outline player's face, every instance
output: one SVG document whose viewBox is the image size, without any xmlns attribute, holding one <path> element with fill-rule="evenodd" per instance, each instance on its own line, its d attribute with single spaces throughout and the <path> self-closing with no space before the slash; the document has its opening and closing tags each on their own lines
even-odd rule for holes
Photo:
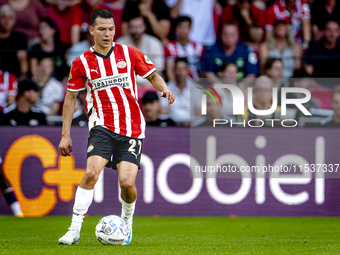
<svg viewBox="0 0 340 255">
<path fill-rule="evenodd" d="M 115 33 L 115 29 L 114 22 L 112 18 L 106 19 L 98 17 L 97 17 L 95 21 L 95 22 L 94 26 L 90 26 L 90 34 L 93 35 L 94 39 L 95 45 L 97 45 L 101 48 L 111 48 L 113 40 Z"/>
<path fill-rule="evenodd" d="M 10 11 L 3 11 L 0 16 L 0 29 L 5 32 L 10 32 L 15 24 L 15 19 L 12 12 Z"/>
<path fill-rule="evenodd" d="M 340 95 L 339 93 L 335 93 L 333 96 L 332 101 L 332 107 L 334 111 L 335 116 L 336 116 L 340 117 Z"/>
<path fill-rule="evenodd" d="M 224 25 L 223 28 L 221 37 L 223 45 L 228 47 L 232 47 L 235 46 L 238 40 L 239 35 L 237 26 L 233 25 Z"/>
<path fill-rule="evenodd" d="M 190 28 L 190 23 L 188 21 L 184 21 L 180 23 L 179 23 L 176 28 L 176 32 L 178 37 L 183 38 L 187 38 L 190 32 L 191 26 Z"/>
</svg>

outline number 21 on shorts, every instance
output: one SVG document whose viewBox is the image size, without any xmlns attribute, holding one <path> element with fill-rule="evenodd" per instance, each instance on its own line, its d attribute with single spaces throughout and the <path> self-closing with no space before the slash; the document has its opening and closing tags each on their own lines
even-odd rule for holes
<svg viewBox="0 0 340 255">
<path fill-rule="evenodd" d="M 137 140 L 133 139 L 130 139 L 129 144 L 131 144 L 131 145 L 128 150 L 130 153 L 131 151 L 131 154 L 135 155 L 136 159 L 137 157 L 141 152 L 142 144 L 141 140 L 138 140 L 138 145 L 139 147 L 137 155 L 135 152 L 136 150 L 135 148 L 137 144 Z"/>
</svg>

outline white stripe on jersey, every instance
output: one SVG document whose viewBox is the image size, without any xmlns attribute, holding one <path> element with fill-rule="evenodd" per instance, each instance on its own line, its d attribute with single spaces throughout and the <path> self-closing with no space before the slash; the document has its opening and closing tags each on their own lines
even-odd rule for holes
<svg viewBox="0 0 340 255">
<path fill-rule="evenodd" d="M 98 95 L 98 91 L 94 91 L 95 101 L 96 99 L 99 116 L 99 120 L 97 114 L 92 114 L 89 120 L 89 131 L 94 126 L 94 122 L 98 122 L 97 125 L 101 125 L 104 126 L 104 118 L 102 109 L 102 105 Z M 85 69 L 88 80 L 91 80 L 90 70 L 86 59 L 85 58 L 83 53 L 80 57 L 81 60 Z"/>
<path fill-rule="evenodd" d="M 121 86 L 117 86 L 118 88 L 123 101 L 124 106 L 126 115 L 125 119 L 126 125 L 126 132 L 127 130 L 126 136 L 131 136 L 132 132 L 131 123 L 131 112 L 130 108 L 129 103 L 125 94 L 124 90 Z M 116 64 L 115 55 L 113 51 L 110 57 L 113 74 L 114 75 L 118 75 L 118 69 Z M 130 83 L 131 86 L 130 87 L 133 85 Z M 130 76 L 129 74 L 128 76 Z"/>
<path fill-rule="evenodd" d="M 116 102 L 116 100 L 111 90 L 111 88 L 106 88 L 105 90 L 108 96 L 112 106 L 113 113 L 113 117 L 115 130 L 114 132 L 119 134 L 120 133 L 119 120 L 119 113 L 118 106 Z M 100 57 L 96 56 L 99 65 L 99 69 L 102 77 L 106 77 L 106 71 L 103 59 Z M 110 58 L 111 60 L 113 55 L 114 57 L 114 53 L 111 54 Z M 112 67 L 112 63 L 111 61 L 111 65 Z"/>
<path fill-rule="evenodd" d="M 131 71 L 131 63 L 127 45 L 121 45 L 123 46 L 123 50 L 126 62 L 127 62 L 127 70 L 129 74 L 129 83 L 132 85 L 130 88 L 132 96 L 133 95 L 136 101 L 137 99 L 138 101 L 137 87 L 136 80 L 136 76 L 134 72 L 135 80 L 135 84 L 132 84 L 131 75 L 130 77 Z M 141 133 L 138 138 L 143 137 L 144 137 L 145 127 L 145 120 L 142 112 L 140 108 L 138 106 L 140 115 L 141 123 Z M 135 87 L 136 95 L 135 95 L 132 87 L 133 86 Z"/>
<path fill-rule="evenodd" d="M 4 73 L 4 91 L 8 92 L 9 88 L 9 83 L 10 73 L 6 71 Z"/>
</svg>

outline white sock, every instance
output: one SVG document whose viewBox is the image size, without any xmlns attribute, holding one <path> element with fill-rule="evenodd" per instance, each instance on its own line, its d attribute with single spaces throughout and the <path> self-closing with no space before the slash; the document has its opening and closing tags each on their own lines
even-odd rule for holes
<svg viewBox="0 0 340 255">
<path fill-rule="evenodd" d="M 78 187 L 76 192 L 74 205 L 73 209 L 73 213 L 71 227 L 76 229 L 80 232 L 82 226 L 83 220 L 91 204 L 93 199 L 94 189 L 91 190 L 87 190 L 80 187 Z"/>
<path fill-rule="evenodd" d="M 17 202 L 12 202 L 14 203 L 10 204 L 11 211 L 12 210 L 14 215 L 17 216 L 20 214 L 23 214 L 21 208 L 21 207 L 18 201 L 15 201 Z"/>
<path fill-rule="evenodd" d="M 135 209 L 135 207 L 136 201 L 132 203 L 126 203 L 122 198 L 121 200 L 122 206 L 122 210 L 121 217 L 127 224 L 131 223 Z"/>
</svg>

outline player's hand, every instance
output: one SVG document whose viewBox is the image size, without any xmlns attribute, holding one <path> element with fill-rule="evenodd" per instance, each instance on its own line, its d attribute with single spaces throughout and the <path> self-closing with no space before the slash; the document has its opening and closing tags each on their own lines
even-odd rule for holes
<svg viewBox="0 0 340 255">
<path fill-rule="evenodd" d="M 174 102 L 176 97 L 175 96 L 170 90 L 166 90 L 162 92 L 161 92 L 160 96 L 168 99 L 168 104 L 170 105 Z"/>
<path fill-rule="evenodd" d="M 59 147 L 59 151 L 62 156 L 71 156 L 72 154 L 73 149 L 72 148 L 72 141 L 70 137 L 68 136 L 63 136 L 60 142 Z"/>
</svg>

